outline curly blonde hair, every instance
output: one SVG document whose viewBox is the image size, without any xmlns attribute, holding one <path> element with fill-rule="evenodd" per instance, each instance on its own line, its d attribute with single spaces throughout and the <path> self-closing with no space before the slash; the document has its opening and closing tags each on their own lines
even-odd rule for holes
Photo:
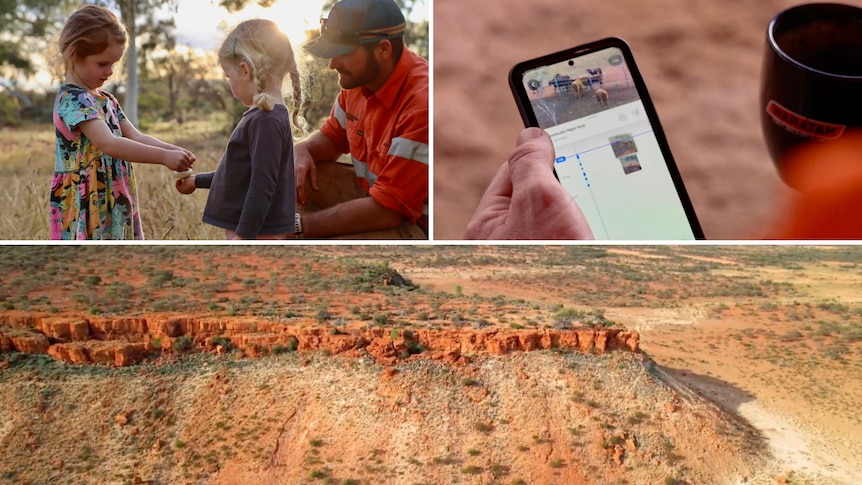
<svg viewBox="0 0 862 485">
<path fill-rule="evenodd" d="M 268 111 L 279 101 L 265 91 L 270 80 L 281 81 L 286 75 L 290 76 L 292 86 L 293 104 L 292 116 L 294 127 L 301 129 L 304 134 L 307 130 L 307 123 L 302 116 L 306 104 L 303 99 L 299 69 L 288 37 L 280 30 L 275 22 L 264 19 L 253 19 L 242 22 L 230 32 L 218 51 L 219 62 L 223 65 L 227 63 L 237 64 L 244 60 L 253 70 L 257 93 L 253 98 L 253 105 Z"/>
</svg>

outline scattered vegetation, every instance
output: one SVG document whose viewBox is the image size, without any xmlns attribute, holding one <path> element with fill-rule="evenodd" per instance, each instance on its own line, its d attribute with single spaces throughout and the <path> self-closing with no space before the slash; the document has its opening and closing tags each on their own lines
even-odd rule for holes
<svg viewBox="0 0 862 485">
<path fill-rule="evenodd" d="M 767 279 L 750 267 L 797 273 L 823 267 L 838 274 L 858 274 L 861 268 L 851 261 L 852 248 L 775 248 L 776 252 L 799 256 L 778 258 L 781 267 L 753 256 L 747 247 L 625 248 L 651 257 L 624 257 L 607 248 L 544 247 L 539 251 L 529 247 L 306 247 L 299 256 L 291 248 L 274 246 L 177 247 L 115 246 L 118 261 L 134 261 L 119 268 L 108 268 L 92 247 L 0 247 L 0 305 L 37 312 L 98 312 L 106 317 L 144 315 L 154 312 L 254 317 L 285 325 L 322 324 L 330 336 L 342 335 L 347 327 L 379 328 L 381 334 L 404 343 L 402 358 L 425 351 L 418 338 L 422 330 L 449 327 L 534 329 L 614 326 L 611 316 L 622 306 L 667 309 L 696 298 L 705 318 L 745 318 L 753 324 L 729 334 L 702 355 L 687 354 L 682 336 L 675 344 L 681 369 L 712 355 L 733 353 L 740 359 L 755 359 L 773 366 L 759 377 L 767 385 L 786 373 L 842 369 L 839 375 L 852 376 L 862 355 L 862 305 L 840 292 L 817 292 L 819 288 Z M 525 443 L 509 445 L 519 461 L 554 450 L 548 465 L 558 475 L 574 470 L 577 457 L 597 446 L 626 446 L 625 436 L 637 436 L 638 448 L 652 453 L 669 471 L 664 483 L 690 483 L 682 443 L 664 441 L 650 430 L 666 423 L 664 410 L 619 407 L 611 411 L 599 396 L 613 394 L 622 404 L 630 400 L 624 389 L 642 390 L 629 382 L 605 382 L 586 368 L 582 355 L 559 353 L 562 365 L 547 370 L 549 387 L 527 391 L 563 396 L 582 421 L 562 422 L 564 436 L 534 429 L 527 431 Z M 206 428 L 212 443 L 205 446 L 181 429 L 182 415 L 158 399 L 165 393 L 176 393 L 181 384 L 168 384 L 141 397 L 147 406 L 136 410 L 131 427 L 161 429 L 162 445 L 117 426 L 118 436 L 150 453 L 153 448 L 186 469 L 191 483 L 231 457 L 241 456 L 264 463 L 272 451 L 260 442 L 273 443 L 283 421 L 269 422 L 265 411 L 256 417 L 232 416 L 230 411 L 235 399 L 231 385 L 215 379 L 209 385 L 225 411 Z M 81 376 L 131 376 L 134 371 L 150 375 L 196 373 L 242 364 L 238 352 L 220 360 L 198 360 L 195 338 L 181 335 L 150 340 L 151 345 L 165 348 L 173 366 L 149 365 L 127 370 L 94 367 L 71 369 L 47 357 L 0 353 L 0 382 L 22 372 L 36 372 L 75 382 Z M 311 436 L 302 478 L 327 483 L 384 483 L 403 471 L 383 466 L 384 460 L 375 454 L 353 471 L 363 477 L 344 479 L 331 436 Z M 466 415 L 465 426 L 471 440 L 495 440 L 519 422 L 519 417 L 495 413 L 505 404 L 482 371 L 448 376 L 462 400 L 490 390 L 481 405 L 490 413 Z M 452 454 L 412 458 L 410 468 L 452 467 L 446 473 L 492 477 L 495 483 L 524 483 L 501 456 L 473 443 Z M 465 268 L 473 277 L 457 286 L 392 282 L 406 268 L 447 267 Z M 812 380 L 805 388 L 790 388 L 794 395 L 828 412 L 856 419 L 848 409 L 835 409 L 834 390 L 842 380 Z M 313 367 L 320 357 L 295 356 L 300 341 L 294 337 L 271 349 L 279 364 L 304 360 Z M 81 469 L 99 466 L 100 446 L 78 449 L 72 458 Z M 481 289 L 525 285 L 544 297 L 532 299 Z M 55 414 L 60 401 L 44 388 L 33 407 Z M 224 335 L 197 341 L 197 346 L 217 345 L 230 352 L 236 344 Z M 255 385 L 260 401 L 269 403 L 279 387 L 270 382 Z M 69 276 L 62 262 L 73 258 L 92 271 Z M 744 433 L 730 425 L 715 429 L 723 437 L 742 441 Z M 6 481 L 22 482 L 22 468 L 0 468 Z M 399 370 L 421 368 L 414 358 L 397 363 Z M 751 262 L 732 266 L 693 257 Z M 367 362 L 344 364 L 342 372 L 353 373 Z M 589 356 L 607 366 L 617 365 L 612 358 Z M 578 376 L 578 386 L 561 384 L 575 372 Z M 625 467 L 643 466 L 632 456 Z M 306 399 L 326 399 L 321 390 Z M 558 288 L 576 288 L 580 291 L 561 293 Z"/>
</svg>

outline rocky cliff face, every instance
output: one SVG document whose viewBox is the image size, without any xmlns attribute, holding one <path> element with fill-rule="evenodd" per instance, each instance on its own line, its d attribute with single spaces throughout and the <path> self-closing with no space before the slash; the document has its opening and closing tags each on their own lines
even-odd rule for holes
<svg viewBox="0 0 862 485">
<path fill-rule="evenodd" d="M 373 356 L 378 363 L 391 364 L 420 355 L 453 363 L 464 363 L 474 354 L 504 355 L 508 353 L 547 349 L 566 349 L 589 353 L 602 353 L 616 349 L 638 352 L 639 336 L 636 332 L 617 329 L 577 328 L 569 330 L 542 329 L 538 330 L 489 329 L 481 330 L 394 329 L 383 327 L 353 327 L 342 328 L 313 326 L 311 322 L 298 322 L 298 325 L 272 322 L 256 318 L 218 318 L 179 316 L 170 317 L 120 318 L 41 315 L 8 313 L 0 315 L 0 351 L 14 351 L 32 354 L 47 354 L 56 359 L 75 364 L 95 364 L 126 366 L 160 354 L 194 349 L 220 353 L 236 348 L 251 358 L 282 350 L 326 351 L 332 354 L 358 355 L 364 352 Z"/>
</svg>

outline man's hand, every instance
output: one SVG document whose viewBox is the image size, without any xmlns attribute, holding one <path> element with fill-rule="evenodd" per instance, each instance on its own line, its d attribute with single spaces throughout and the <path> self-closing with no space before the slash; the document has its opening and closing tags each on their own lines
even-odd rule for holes
<svg viewBox="0 0 862 485">
<path fill-rule="evenodd" d="M 519 134 L 516 147 L 507 162 L 503 164 L 488 187 L 467 227 L 465 239 L 592 239 L 593 235 L 581 210 L 553 175 L 554 149 L 549 136 L 540 128 L 527 128 Z"/>
<path fill-rule="evenodd" d="M 315 163 L 306 143 L 297 143 L 294 148 L 294 158 L 296 183 L 297 201 L 298 205 L 305 205 L 309 200 L 306 194 L 306 181 L 309 180 L 311 185 L 311 190 L 318 191 L 317 180 L 317 173 Z"/>
</svg>

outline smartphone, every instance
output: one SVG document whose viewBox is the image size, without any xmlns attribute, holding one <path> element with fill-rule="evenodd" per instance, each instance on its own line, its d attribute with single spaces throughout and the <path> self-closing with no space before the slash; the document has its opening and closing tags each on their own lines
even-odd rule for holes
<svg viewBox="0 0 862 485">
<path fill-rule="evenodd" d="M 703 239 L 703 233 L 678 171 L 645 84 L 636 66 L 630 47 L 621 38 L 608 38 L 519 63 L 510 70 L 509 83 L 525 125 L 540 127 L 550 135 L 556 151 L 555 174 L 562 185 L 583 211 L 596 239 L 619 240 L 684 240 Z"/>
</svg>

